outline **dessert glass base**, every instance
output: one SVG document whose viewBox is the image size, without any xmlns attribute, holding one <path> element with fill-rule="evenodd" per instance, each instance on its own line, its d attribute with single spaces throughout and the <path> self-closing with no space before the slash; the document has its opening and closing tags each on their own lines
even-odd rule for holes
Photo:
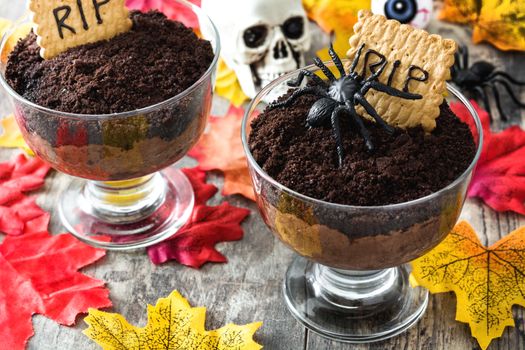
<svg viewBox="0 0 525 350">
<path fill-rule="evenodd" d="M 93 246 L 115 250 L 125 250 L 145 247 L 161 241 L 172 235 L 186 223 L 192 212 L 194 204 L 194 195 L 190 182 L 182 172 L 174 167 L 170 167 L 160 172 L 135 179 L 120 181 L 110 181 L 106 182 L 74 180 L 62 193 L 59 205 L 59 214 L 62 222 L 68 231 L 79 239 Z"/>
<path fill-rule="evenodd" d="M 331 268 L 308 260 L 302 257 L 296 257 L 287 271 L 283 285 L 283 293 L 288 308 L 294 317 L 309 329 L 326 338 L 352 343 L 364 343 L 380 341 L 400 334 L 417 322 L 424 313 L 428 302 L 428 291 L 422 288 L 412 288 L 407 281 L 410 273 L 408 265 L 372 271 L 356 271 Z"/>
</svg>

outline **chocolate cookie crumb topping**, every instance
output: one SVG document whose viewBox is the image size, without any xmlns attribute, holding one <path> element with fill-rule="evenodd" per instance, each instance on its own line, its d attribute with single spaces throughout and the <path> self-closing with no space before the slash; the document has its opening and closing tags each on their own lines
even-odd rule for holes
<svg viewBox="0 0 525 350">
<path fill-rule="evenodd" d="M 476 148 L 472 135 L 468 127 L 455 116 L 446 103 L 441 105 L 436 127 L 429 135 L 420 127 L 399 129 L 392 135 L 373 122 L 364 121 L 376 146 L 374 153 L 368 152 L 364 141 L 348 117 L 341 117 L 341 132 L 345 153 L 344 166 L 339 168 L 335 142 L 329 121 L 323 128 L 305 128 L 305 122 L 310 108 L 318 98 L 314 96 L 302 96 L 289 107 L 267 110 L 253 121 L 249 142 L 250 148 L 257 163 L 276 181 L 302 194 L 329 202 L 351 205 L 367 206 L 399 203 L 423 197 L 439 190 L 451 183 L 466 170 L 474 157 Z"/>
<path fill-rule="evenodd" d="M 33 33 L 20 41 L 10 55 L 6 69 L 6 80 L 20 95 L 37 104 L 60 111 L 84 114 L 103 114 L 129 111 L 156 104 L 172 97 L 185 90 L 201 77 L 209 67 L 213 59 L 213 52 L 209 42 L 198 38 L 191 29 L 186 27 L 181 23 L 169 20 L 162 13 L 155 11 L 144 13 L 135 11 L 130 14 L 133 24 L 132 30 L 108 40 L 72 48 L 50 60 L 44 60 L 40 57 L 36 37 Z"/>
</svg>

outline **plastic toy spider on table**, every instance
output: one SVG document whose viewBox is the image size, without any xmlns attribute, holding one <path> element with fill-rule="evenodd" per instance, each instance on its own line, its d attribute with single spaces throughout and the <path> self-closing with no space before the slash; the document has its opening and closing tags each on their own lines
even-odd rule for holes
<svg viewBox="0 0 525 350">
<path fill-rule="evenodd" d="M 469 67 L 468 48 L 465 46 L 460 46 L 458 51 L 455 55 L 455 63 L 451 70 L 452 82 L 456 84 L 464 92 L 481 98 L 486 111 L 491 115 L 490 107 L 487 92 L 488 88 L 492 93 L 501 119 L 506 121 L 509 120 L 507 116 L 503 110 L 500 98 L 500 90 L 498 90 L 498 86 L 502 87 L 506 90 L 513 102 L 521 108 L 525 108 L 525 103 L 520 101 L 512 89 L 511 84 L 521 86 L 525 86 L 525 82 L 519 81 L 514 78 L 505 72 L 496 70 L 494 65 L 485 61 L 477 61 Z"/>
</svg>

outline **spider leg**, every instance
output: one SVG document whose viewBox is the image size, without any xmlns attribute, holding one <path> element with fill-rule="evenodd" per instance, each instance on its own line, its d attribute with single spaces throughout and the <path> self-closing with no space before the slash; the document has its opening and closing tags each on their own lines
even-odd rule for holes
<svg viewBox="0 0 525 350">
<path fill-rule="evenodd" d="M 521 81 L 517 80 L 508 74 L 508 73 L 500 71 L 494 71 L 487 79 L 487 80 L 491 80 L 496 77 L 499 76 L 503 77 L 510 81 L 512 83 L 516 85 L 523 86 L 525 86 L 525 81 Z"/>
<path fill-rule="evenodd" d="M 423 95 L 405 92 L 375 81 L 368 81 L 361 87 L 360 93 L 363 97 L 371 88 L 378 91 L 383 92 L 391 96 L 403 98 L 412 100 L 421 99 Z"/>
<path fill-rule="evenodd" d="M 474 90 L 481 98 L 483 102 L 485 110 L 486 110 L 491 118 L 492 118 L 491 113 L 489 101 L 487 95 L 481 86 L 476 86 L 474 89 Z"/>
<path fill-rule="evenodd" d="M 368 130 L 366 128 L 363 121 L 361 116 L 357 114 L 357 110 L 356 112 L 355 107 L 352 103 L 348 102 L 346 104 L 346 108 L 350 113 L 350 114 L 357 125 L 359 129 L 359 131 L 361 135 L 365 141 L 366 148 L 370 151 L 373 151 L 375 147 L 374 146 L 371 140 L 370 134 Z"/>
<path fill-rule="evenodd" d="M 330 43 L 328 51 L 332 60 L 336 66 L 340 73 L 341 77 L 344 77 L 346 74 L 341 60 L 336 53 L 333 48 L 333 47 L 332 43 Z"/>
<path fill-rule="evenodd" d="M 454 55 L 455 60 L 453 66 L 451 68 L 455 70 L 459 70 L 461 69 L 461 65 L 460 56 L 458 51 L 455 52 Z"/>
<path fill-rule="evenodd" d="M 318 76 L 312 72 L 307 70 L 302 69 L 299 73 L 296 79 L 297 80 L 292 80 L 288 81 L 287 85 L 291 87 L 296 87 L 300 86 L 305 76 L 306 76 L 312 79 L 317 85 L 326 86 L 326 83 Z"/>
<path fill-rule="evenodd" d="M 361 95 L 357 93 L 353 96 L 359 103 L 359 104 L 363 106 L 366 111 L 378 124 L 390 134 L 394 134 L 395 130 L 392 126 L 388 125 L 379 115 L 377 112 L 369 102 Z"/>
<path fill-rule="evenodd" d="M 468 47 L 465 45 L 461 45 L 460 48 L 460 52 L 462 56 L 462 63 L 464 68 L 467 69 L 469 66 L 469 54 Z"/>
<path fill-rule="evenodd" d="M 318 86 L 310 86 L 301 88 L 294 91 L 287 99 L 283 101 L 270 104 L 269 106 L 269 110 L 281 107 L 287 107 L 291 105 L 296 99 L 303 95 L 307 95 L 308 94 L 312 95 L 316 95 L 324 97 L 329 97 L 327 92 L 322 88 Z"/>
<path fill-rule="evenodd" d="M 333 81 L 337 80 L 335 76 L 333 74 L 326 66 L 318 57 L 314 57 L 314 61 L 315 65 L 321 69 L 321 70 L 329 80 L 333 82 Z"/>
<path fill-rule="evenodd" d="M 339 116 L 342 111 L 346 110 L 345 106 L 340 105 L 336 107 L 333 111 L 331 115 L 331 122 L 332 128 L 336 142 L 337 150 L 338 157 L 339 167 L 342 167 L 344 158 L 344 149 L 342 141 L 341 134 L 339 119 Z"/>
<path fill-rule="evenodd" d="M 496 104 L 496 106 L 500 115 L 500 118 L 505 121 L 509 120 L 503 110 L 500 99 L 499 93 L 495 85 L 486 83 L 482 86 L 491 88 Z"/>
<path fill-rule="evenodd" d="M 513 91 L 509 83 L 506 81 L 502 79 L 493 79 L 492 82 L 495 85 L 497 83 L 501 84 L 507 91 L 511 98 L 514 102 L 516 104 L 520 107 L 523 108 L 525 108 L 525 103 L 521 102 L 517 97 Z"/>
<path fill-rule="evenodd" d="M 354 59 L 350 68 L 349 72 L 352 73 L 354 72 L 357 65 L 361 56 L 363 49 L 365 45 L 363 42 L 359 48 Z"/>
</svg>

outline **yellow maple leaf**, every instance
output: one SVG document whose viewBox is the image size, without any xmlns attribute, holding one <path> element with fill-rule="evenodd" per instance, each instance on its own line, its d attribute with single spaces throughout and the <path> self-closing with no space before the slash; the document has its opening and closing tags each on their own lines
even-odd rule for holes
<svg viewBox="0 0 525 350">
<path fill-rule="evenodd" d="M 180 350 L 184 349 L 193 350 L 257 350 L 263 348 L 253 340 L 253 334 L 263 323 L 257 322 L 242 326 L 229 324 L 219 329 L 210 331 L 205 331 L 205 317 L 206 309 L 201 307 L 191 307 L 187 300 L 174 290 L 168 297 L 159 299 L 156 306 L 148 305 L 148 322 L 145 327 L 139 328 L 131 325 L 119 314 L 105 312 L 94 309 L 90 309 L 85 321 L 89 326 L 83 333 L 107 350 L 141 349 L 146 350 Z"/>
<path fill-rule="evenodd" d="M 10 115 L 0 120 L 0 124 L 2 128 L 2 134 L 0 134 L 0 147 L 15 148 L 19 148 L 23 150 L 30 155 L 34 155 L 32 151 L 28 146 L 24 140 L 15 119 L 13 114 Z"/>
<path fill-rule="evenodd" d="M 411 277 L 411 282 L 415 285 L 421 285 L 433 293 L 438 293 L 451 291 L 455 292 L 457 299 L 456 320 L 469 324 L 473 335 L 483 349 L 487 348 L 491 340 L 501 336 L 506 326 L 514 326 L 511 307 L 515 304 L 525 306 L 525 227 L 519 228 L 488 248 L 483 246 L 479 240 L 473 228 L 466 222 L 459 222 L 444 241 L 431 251 L 422 257 L 412 262 L 413 271 Z"/>
<path fill-rule="evenodd" d="M 478 43 L 482 41 L 488 41 L 501 50 L 518 50 L 525 51 L 525 7 L 525 1 L 507 0 L 445 0 L 443 8 L 439 15 L 440 19 L 458 23 L 470 23 L 473 27 L 473 34 L 472 38 L 474 43 Z"/>
<path fill-rule="evenodd" d="M 229 68 L 224 61 L 225 60 L 220 59 L 218 65 L 216 80 L 215 90 L 218 95 L 227 99 L 235 106 L 238 107 L 242 105 L 246 101 L 249 99 L 242 90 L 237 77 L 233 69 Z"/>
<path fill-rule="evenodd" d="M 357 14 L 360 9 L 370 9 L 371 4 L 370 0 L 303 0 L 303 5 L 309 18 L 316 22 L 326 33 L 332 33 L 336 36 L 333 45 L 335 50 L 340 57 L 345 57 L 346 53 L 350 47 L 349 44 L 349 39 L 353 32 L 353 27 L 357 20 Z M 319 57 L 324 61 L 330 60 L 327 48 L 318 52 Z"/>
</svg>

